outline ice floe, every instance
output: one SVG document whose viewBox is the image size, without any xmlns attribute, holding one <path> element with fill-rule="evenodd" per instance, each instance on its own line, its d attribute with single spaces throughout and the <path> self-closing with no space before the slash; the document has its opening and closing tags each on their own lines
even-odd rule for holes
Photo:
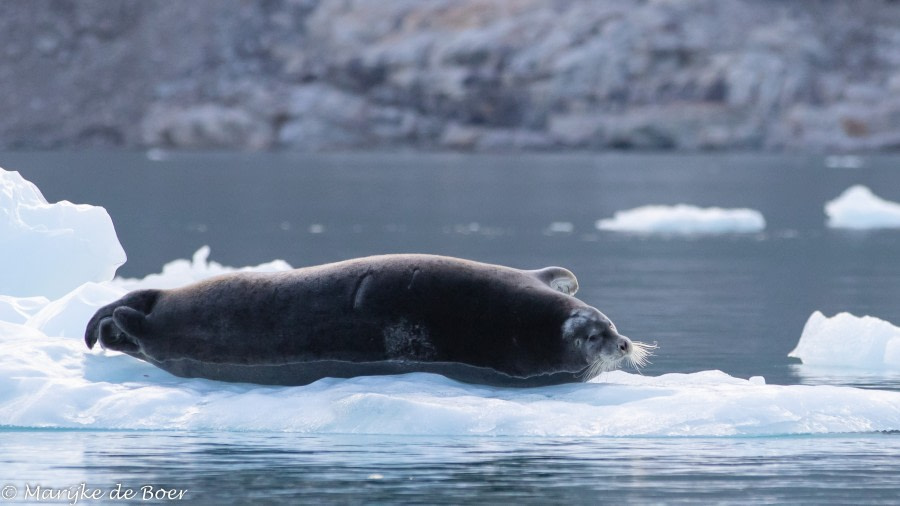
<svg viewBox="0 0 900 506">
<path fill-rule="evenodd" d="M 686 235 L 701 234 L 755 233 L 765 229 L 765 219 L 759 211 L 744 208 L 726 209 L 715 207 L 704 208 L 683 204 L 673 206 L 657 205 L 649 205 L 622 211 L 617 211 L 612 218 L 601 219 L 596 222 L 596 228 L 610 231 L 655 234 L 682 234 Z"/>
<path fill-rule="evenodd" d="M 881 198 L 874 194 L 867 186 L 855 185 L 846 190 L 839 196 L 825 204 L 825 212 L 828 217 L 827 226 L 834 228 L 859 229 L 900 228 L 900 203 L 889 201 Z"/>
<path fill-rule="evenodd" d="M 176 286 L 235 270 L 208 260 L 209 250 L 202 247 L 191 260 L 179 260 L 166 265 L 162 273 L 135 280 L 109 280 L 121 252 L 113 228 L 95 222 L 71 229 L 68 245 L 82 239 L 102 249 L 96 258 L 75 257 L 74 276 L 60 282 L 57 266 L 34 264 L 25 281 L 45 287 L 37 295 L 7 283 L 0 299 L 0 427 L 46 428 L 294 431 L 312 433 L 556 436 L 733 436 L 860 432 L 900 430 L 900 392 L 868 390 L 839 386 L 767 385 L 761 376 L 744 380 L 716 370 L 651 377 L 619 371 L 606 373 L 592 382 L 531 389 L 498 388 L 464 384 L 432 374 L 326 379 L 301 387 L 275 387 L 178 378 L 130 356 L 98 349 L 88 350 L 81 336 L 91 312 L 133 288 Z M 46 230 L 59 230 L 55 212 L 45 212 L 23 232 L 26 237 L 4 252 L 3 260 L 12 266 L 28 259 L 31 249 L 49 243 L 38 239 Z M 828 332 L 816 331 L 813 341 L 800 341 L 812 351 L 801 351 L 804 359 L 822 348 L 834 354 L 832 343 L 820 341 Z M 32 188 L 31 198 L 39 194 L 35 188 L 7 175 L 4 196 Z M 896 337 L 885 341 L 882 359 L 896 359 Z M 4 212 L 20 212 L 22 198 L 2 200 Z M 275 270 L 290 268 L 285 262 L 273 262 L 254 269 Z M 872 339 L 883 339 L 890 330 L 879 323 Z M 103 218 L 106 212 L 85 208 L 82 213 Z M 874 361 L 878 355 L 874 353 L 859 360 Z M 812 321 L 811 329 L 822 327 L 822 321 Z M 842 347 L 844 357 L 853 347 Z"/>
<path fill-rule="evenodd" d="M 866 371 L 900 372 L 900 328 L 888 322 L 872 316 L 859 317 L 845 312 L 829 318 L 817 310 L 809 317 L 797 345 L 788 356 L 799 358 L 804 365 L 841 369 L 852 369 Z"/>
</svg>

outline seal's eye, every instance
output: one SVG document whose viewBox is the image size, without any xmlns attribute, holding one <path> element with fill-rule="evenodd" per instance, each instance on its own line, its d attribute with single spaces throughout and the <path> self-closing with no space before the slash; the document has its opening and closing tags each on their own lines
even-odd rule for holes
<svg viewBox="0 0 900 506">
<path fill-rule="evenodd" d="M 598 340 L 596 339 L 599 339 L 599 335 L 595 334 L 593 334 L 588 337 L 588 341 L 592 341 L 591 342 Z"/>
</svg>

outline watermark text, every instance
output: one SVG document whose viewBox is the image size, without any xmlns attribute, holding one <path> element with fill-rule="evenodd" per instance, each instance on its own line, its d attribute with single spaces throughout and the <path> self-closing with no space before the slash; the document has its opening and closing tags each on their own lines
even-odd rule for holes
<svg viewBox="0 0 900 506">
<path fill-rule="evenodd" d="M 71 506 L 103 500 L 160 501 L 180 501 L 187 497 L 188 489 L 170 488 L 153 485 L 142 485 L 131 487 L 118 483 L 111 487 L 105 488 L 92 487 L 85 483 L 81 483 L 66 487 L 53 487 L 30 483 L 25 483 L 20 485 L 8 484 L 0 486 L 0 502 L 7 501 L 64 502 Z"/>
</svg>

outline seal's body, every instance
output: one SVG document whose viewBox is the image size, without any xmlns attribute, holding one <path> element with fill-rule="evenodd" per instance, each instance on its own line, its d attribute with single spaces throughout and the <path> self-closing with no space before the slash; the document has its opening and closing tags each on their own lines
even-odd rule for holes
<svg viewBox="0 0 900 506">
<path fill-rule="evenodd" d="M 569 271 L 557 267 L 528 271 L 433 255 L 384 255 L 276 273 L 236 273 L 213 278 L 175 290 L 138 290 L 98 310 L 87 326 L 85 339 L 89 348 L 99 341 L 103 347 L 141 358 L 179 376 L 266 384 L 301 385 L 322 378 L 421 371 L 435 372 L 467 382 L 523 386 L 577 381 L 589 369 L 607 369 L 632 354 L 633 346 L 601 312 L 573 297 L 578 283 Z"/>
</svg>

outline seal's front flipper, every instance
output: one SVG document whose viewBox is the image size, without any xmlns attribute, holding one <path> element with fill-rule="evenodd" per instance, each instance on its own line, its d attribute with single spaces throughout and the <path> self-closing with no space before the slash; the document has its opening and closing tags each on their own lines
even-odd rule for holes
<svg viewBox="0 0 900 506">
<path fill-rule="evenodd" d="M 558 267 L 548 267 L 538 270 L 530 271 L 536 278 L 555 290 L 568 295 L 575 295 L 578 289 L 578 283 L 574 274 L 570 271 L 564 268 Z"/>
</svg>

